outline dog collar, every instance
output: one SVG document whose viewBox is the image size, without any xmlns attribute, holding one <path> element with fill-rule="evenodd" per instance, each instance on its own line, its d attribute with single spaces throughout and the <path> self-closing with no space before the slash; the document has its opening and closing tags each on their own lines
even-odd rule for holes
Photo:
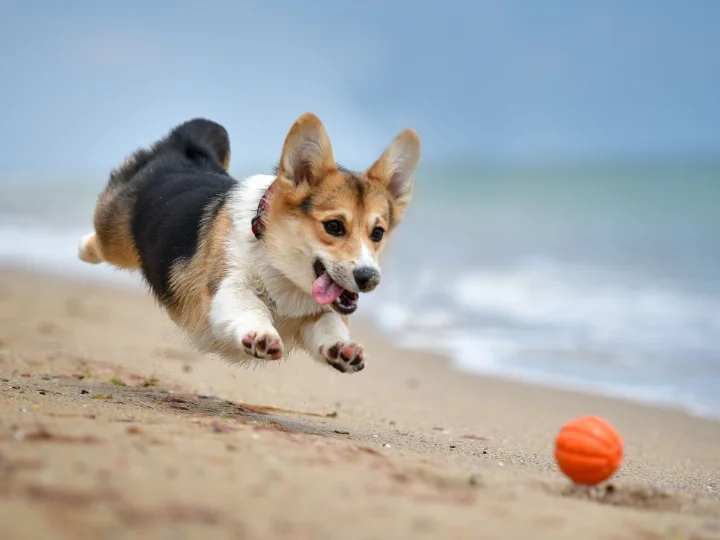
<svg viewBox="0 0 720 540">
<path fill-rule="evenodd" d="M 266 229 L 265 217 L 269 209 L 269 200 L 274 188 L 274 181 L 267 189 L 259 201 L 256 214 L 251 221 L 251 228 L 256 239 L 261 240 Z"/>
</svg>

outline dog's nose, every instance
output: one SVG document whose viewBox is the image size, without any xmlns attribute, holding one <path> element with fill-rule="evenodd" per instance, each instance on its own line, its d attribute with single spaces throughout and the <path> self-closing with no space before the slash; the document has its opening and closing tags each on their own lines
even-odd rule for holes
<svg viewBox="0 0 720 540">
<path fill-rule="evenodd" d="M 353 273 L 357 285 L 360 290 L 364 292 L 368 292 L 375 288 L 380 281 L 380 274 L 377 269 L 370 267 L 361 267 L 355 269 Z"/>
</svg>

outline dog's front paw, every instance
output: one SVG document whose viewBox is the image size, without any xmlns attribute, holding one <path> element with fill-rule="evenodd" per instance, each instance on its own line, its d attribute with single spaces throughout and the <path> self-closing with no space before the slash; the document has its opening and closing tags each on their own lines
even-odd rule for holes
<svg viewBox="0 0 720 540">
<path fill-rule="evenodd" d="M 241 340 L 242 345 L 245 352 L 250 355 L 260 359 L 273 360 L 278 360 L 282 357 L 283 351 L 283 344 L 278 334 L 271 331 L 251 331 L 243 334 Z"/>
<path fill-rule="evenodd" d="M 318 350 L 319 354 L 329 365 L 341 372 L 346 373 L 352 373 L 361 371 L 365 368 L 364 355 L 364 350 L 362 345 L 353 341 L 339 342 L 320 346 Z"/>
</svg>

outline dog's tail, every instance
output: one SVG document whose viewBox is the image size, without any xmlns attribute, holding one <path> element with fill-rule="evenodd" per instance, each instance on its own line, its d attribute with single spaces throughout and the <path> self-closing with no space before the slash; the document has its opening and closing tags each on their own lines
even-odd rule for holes
<svg viewBox="0 0 720 540">
<path fill-rule="evenodd" d="M 211 162 L 221 167 L 226 171 L 229 169 L 230 151 L 230 143 L 228 134 L 225 128 L 216 122 L 202 118 L 195 118 L 184 123 L 173 129 L 167 138 L 166 144 L 183 152 L 186 157 L 192 161 L 198 161 Z"/>
<path fill-rule="evenodd" d="M 230 151 L 230 145 L 228 133 L 224 127 L 213 121 L 201 118 L 195 118 L 179 125 L 172 129 L 168 135 L 158 141 L 149 148 L 143 148 L 138 150 L 130 156 L 118 167 L 111 172 L 109 184 L 111 187 L 126 184 L 164 149 L 171 149 L 181 153 L 190 161 L 195 162 L 209 163 L 220 169 L 229 171 Z"/>
</svg>

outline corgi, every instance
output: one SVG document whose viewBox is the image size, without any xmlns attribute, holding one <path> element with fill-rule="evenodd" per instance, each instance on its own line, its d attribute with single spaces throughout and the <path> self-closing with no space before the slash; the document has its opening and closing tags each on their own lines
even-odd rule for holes
<svg viewBox="0 0 720 540">
<path fill-rule="evenodd" d="M 359 294 L 371 292 L 379 285 L 382 276 L 378 258 L 392 232 L 399 226 L 412 196 L 415 171 L 422 149 L 418 134 L 410 128 L 399 134 L 366 172 L 353 172 L 336 164 L 327 132 L 318 117 L 308 112 L 297 119 L 287 134 L 275 174 L 257 174 L 239 181 L 229 175 L 230 143 L 225 127 L 201 117 L 180 124 L 152 146 L 138 150 L 111 172 L 107 185 L 99 197 L 94 214 L 94 231 L 79 240 L 79 259 L 91 264 L 108 263 L 122 269 L 139 270 L 155 299 L 201 353 L 214 353 L 232 362 L 275 361 L 283 358 L 296 348 L 304 349 L 312 358 L 343 373 L 357 373 L 366 366 L 364 346 L 350 339 L 349 316 L 357 310 Z"/>
</svg>

